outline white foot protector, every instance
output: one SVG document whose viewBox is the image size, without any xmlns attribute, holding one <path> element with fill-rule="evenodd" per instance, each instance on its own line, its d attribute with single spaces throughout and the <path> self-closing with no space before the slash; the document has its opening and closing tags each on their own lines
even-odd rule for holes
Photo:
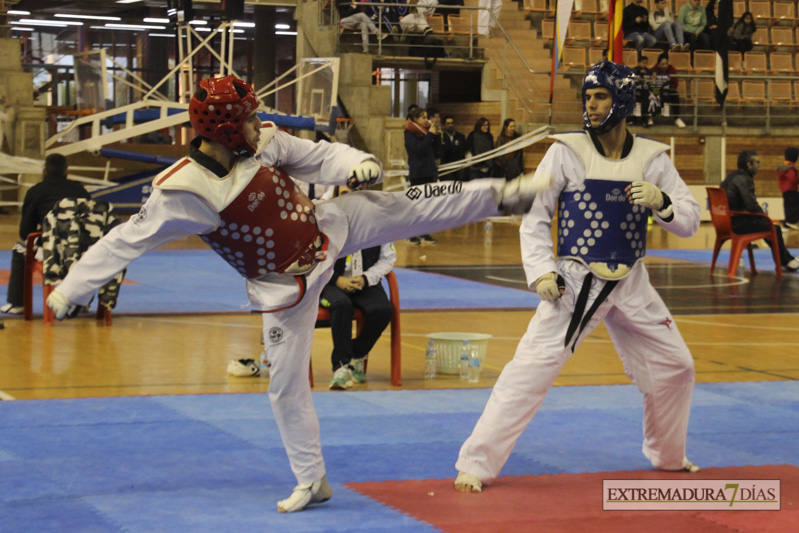
<svg viewBox="0 0 799 533">
<path fill-rule="evenodd" d="M 456 491 L 463 492 L 482 492 L 482 482 L 475 476 L 465 472 L 459 472 L 454 482 L 454 487 Z"/>
<path fill-rule="evenodd" d="M 518 215 L 523 214 L 530 210 L 537 194 L 544 191 L 550 187 L 551 183 L 551 179 L 549 175 L 545 173 L 523 175 L 518 177 L 505 183 L 501 191 L 500 210 L 505 215 L 517 214 Z"/>
<path fill-rule="evenodd" d="M 684 459 L 683 468 L 684 471 L 690 473 L 694 473 L 699 472 L 702 470 L 699 466 L 694 464 L 690 461 L 688 459 Z"/>
<path fill-rule="evenodd" d="M 313 483 L 299 485 L 295 487 L 290 497 L 277 503 L 277 509 L 279 513 L 288 513 L 301 511 L 309 504 L 325 502 L 331 498 L 334 493 L 327 480 L 325 475 L 320 479 Z"/>
</svg>

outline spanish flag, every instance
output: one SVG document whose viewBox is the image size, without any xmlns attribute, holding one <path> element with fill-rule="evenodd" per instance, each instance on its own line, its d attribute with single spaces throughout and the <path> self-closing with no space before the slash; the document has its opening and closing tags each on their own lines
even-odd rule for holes
<svg viewBox="0 0 799 533">
<path fill-rule="evenodd" d="M 625 3 L 624 0 L 609 0 L 608 37 L 608 50 L 607 59 L 619 64 L 623 64 L 622 50 L 623 48 L 623 36 L 622 25 L 623 11 Z"/>
</svg>

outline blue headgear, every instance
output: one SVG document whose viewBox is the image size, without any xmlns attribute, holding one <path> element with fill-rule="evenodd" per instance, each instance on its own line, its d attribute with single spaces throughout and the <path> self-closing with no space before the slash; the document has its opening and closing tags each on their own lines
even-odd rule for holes
<svg viewBox="0 0 799 533">
<path fill-rule="evenodd" d="M 585 77 L 582 90 L 585 126 L 597 133 L 606 133 L 618 124 L 636 108 L 634 75 L 632 69 L 626 66 L 603 60 L 591 67 Z M 605 88 L 611 91 L 613 103 L 608 114 L 598 127 L 592 128 L 585 107 L 585 100 L 586 90 L 595 88 Z"/>
</svg>

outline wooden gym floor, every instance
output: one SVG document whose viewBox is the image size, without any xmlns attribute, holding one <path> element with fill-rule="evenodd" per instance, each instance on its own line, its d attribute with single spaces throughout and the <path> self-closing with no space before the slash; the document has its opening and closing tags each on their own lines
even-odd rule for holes
<svg viewBox="0 0 799 533">
<path fill-rule="evenodd" d="M 39 318 L 29 323 L 15 317 L 0 316 L 5 326 L 0 332 L 0 397 L 8 400 L 177 394 L 266 392 L 269 380 L 257 378 L 229 378 L 224 369 L 229 358 L 256 357 L 259 352 L 260 317 L 248 314 L 197 314 L 181 315 L 114 316 L 113 326 L 107 328 L 88 317 L 58 323 L 53 327 L 44 327 Z M 786 275 L 780 282 L 767 270 L 749 280 L 727 280 L 723 265 L 711 279 L 708 263 L 650 257 L 646 258 L 653 284 L 660 290 L 696 360 L 697 382 L 799 380 L 799 342 L 795 337 L 799 308 L 799 275 Z M 402 313 L 403 389 L 491 387 L 505 364 L 509 361 L 534 311 L 528 309 L 484 310 L 468 309 L 453 311 L 406 311 Z M 438 234 L 439 245 L 416 247 L 397 242 L 398 267 L 418 268 L 470 279 L 483 279 L 518 288 L 523 288 L 517 222 L 495 222 L 492 243 L 487 246 L 480 223 Z M 432 381 L 423 380 L 425 334 L 437 331 L 483 332 L 493 334 L 480 384 L 470 386 L 454 376 L 441 376 Z M 556 381 L 556 385 L 596 385 L 629 383 L 604 327 L 600 326 L 577 351 Z M 691 239 L 678 239 L 654 225 L 649 234 L 649 248 L 706 250 L 712 247 L 715 232 L 705 223 Z M 389 390 L 389 335 L 387 330 L 371 354 L 367 383 L 352 390 Z M 329 356 L 332 346 L 329 329 L 316 329 L 314 335 L 313 365 L 316 390 L 325 390 L 331 374 Z M 0 247 L 10 249 L 16 237 L 18 216 L 0 214 Z M 196 237 L 168 245 L 172 248 L 199 248 L 205 246 Z M 789 247 L 799 248 L 799 232 L 791 232 L 786 239 Z M 501 267 L 506 279 L 486 274 L 490 267 Z"/>
</svg>

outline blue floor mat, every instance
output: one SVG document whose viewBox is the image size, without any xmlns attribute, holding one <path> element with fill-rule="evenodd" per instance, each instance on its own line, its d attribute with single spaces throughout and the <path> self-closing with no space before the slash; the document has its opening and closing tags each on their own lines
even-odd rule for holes
<svg viewBox="0 0 799 533">
<path fill-rule="evenodd" d="M 118 314 L 166 313 L 211 313 L 246 312 L 250 310 L 247 300 L 244 280 L 211 250 L 156 250 L 142 256 L 129 266 L 125 279 L 136 284 L 122 285 L 118 303 L 114 312 Z M 534 308 L 539 302 L 538 296 L 529 291 L 512 289 L 425 272 L 396 268 L 395 272 L 400 290 L 401 310 L 480 308 Z M 34 313 L 42 313 L 41 285 L 34 286 Z M 0 252 L 0 265 L 10 265 L 10 251 Z M 5 301 L 7 286 L 0 284 L 0 300 Z"/>
<path fill-rule="evenodd" d="M 0 528 L 4 533 L 61 531 L 134 532 L 170 531 L 425 532 L 436 529 L 341 486 L 345 482 L 452 478 L 458 450 L 479 416 L 490 393 L 488 389 L 314 393 L 328 473 L 336 494 L 330 502 L 295 515 L 281 515 L 275 511 L 275 502 L 287 496 L 294 482 L 265 394 L 106 398 L 0 402 Z M 640 452 L 641 397 L 635 386 L 553 387 L 536 419 L 520 438 L 502 474 L 525 475 L 635 470 L 651 468 Z M 694 393 L 688 447 L 689 458 L 704 467 L 779 464 L 799 465 L 799 383 L 792 382 L 697 384 Z"/>
</svg>

